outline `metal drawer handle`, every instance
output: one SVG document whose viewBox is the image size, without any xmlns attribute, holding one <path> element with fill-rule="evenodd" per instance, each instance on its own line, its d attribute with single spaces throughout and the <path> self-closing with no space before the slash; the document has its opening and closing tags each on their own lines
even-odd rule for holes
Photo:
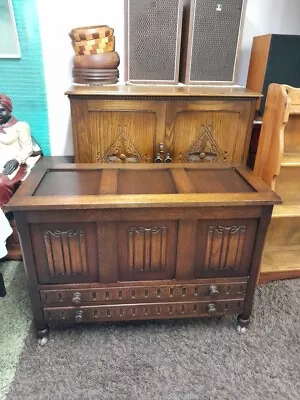
<svg viewBox="0 0 300 400">
<path fill-rule="evenodd" d="M 215 314 L 217 310 L 215 304 L 211 303 L 210 302 L 207 306 L 208 313 L 211 315 L 214 315 Z"/>
<path fill-rule="evenodd" d="M 75 314 L 75 322 L 79 323 L 83 321 L 83 310 L 77 310 Z"/>
<path fill-rule="evenodd" d="M 81 303 L 82 299 L 81 293 L 79 292 L 75 292 L 73 295 L 72 299 L 72 303 L 77 305 Z"/>
<path fill-rule="evenodd" d="M 209 288 L 209 295 L 212 297 L 217 297 L 219 295 L 219 291 L 217 286 L 215 285 L 210 285 Z"/>
</svg>

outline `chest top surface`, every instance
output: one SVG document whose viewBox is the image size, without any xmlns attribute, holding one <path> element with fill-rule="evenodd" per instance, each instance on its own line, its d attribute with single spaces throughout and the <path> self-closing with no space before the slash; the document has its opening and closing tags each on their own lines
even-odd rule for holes
<svg viewBox="0 0 300 400">
<path fill-rule="evenodd" d="M 8 205 L 9 210 L 55 209 L 60 208 L 68 209 L 109 208 L 144 208 L 187 206 L 188 207 L 247 205 L 270 205 L 280 203 L 280 199 L 270 188 L 257 178 L 245 167 L 237 167 L 221 164 L 140 164 L 136 165 L 122 164 L 105 164 L 101 165 L 93 164 L 63 164 L 47 169 L 35 169 L 16 193 Z"/>
<path fill-rule="evenodd" d="M 118 98 L 127 97 L 143 96 L 158 97 L 170 96 L 171 97 L 206 97 L 251 98 L 256 99 L 263 96 L 259 93 L 239 86 L 227 87 L 190 86 L 186 85 L 151 86 L 139 85 L 109 85 L 111 86 L 96 87 L 72 86 L 65 94 L 70 97 L 77 96 L 114 96 Z"/>
</svg>

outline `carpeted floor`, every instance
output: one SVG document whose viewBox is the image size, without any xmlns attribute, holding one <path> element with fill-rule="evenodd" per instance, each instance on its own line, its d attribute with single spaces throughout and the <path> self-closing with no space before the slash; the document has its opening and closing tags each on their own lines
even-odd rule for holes
<svg viewBox="0 0 300 400">
<path fill-rule="evenodd" d="M 52 330 L 51 339 L 46 347 L 38 347 L 33 329 L 30 330 L 12 382 L 6 400 L 62 399 L 129 400 L 146 399 L 237 400 L 296 400 L 300 398 L 300 280 L 277 282 L 257 288 L 252 324 L 246 334 L 240 335 L 235 331 L 235 318 L 186 320 L 111 324 L 91 326 L 87 325 L 65 330 Z M 16 279 L 24 280 L 24 275 L 20 273 Z M 10 325 L 6 329 L 9 335 Z"/>
</svg>

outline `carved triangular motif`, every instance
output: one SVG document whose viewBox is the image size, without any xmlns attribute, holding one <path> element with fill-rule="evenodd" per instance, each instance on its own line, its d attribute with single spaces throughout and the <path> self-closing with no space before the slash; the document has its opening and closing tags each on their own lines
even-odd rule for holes
<svg viewBox="0 0 300 400">
<path fill-rule="evenodd" d="M 212 125 L 206 125 L 200 135 L 196 140 L 190 147 L 187 152 L 183 154 L 183 160 L 189 162 L 201 162 L 218 161 L 222 157 L 225 161 L 226 157 L 226 153 L 223 155 L 216 142 L 212 134 Z"/>
<path fill-rule="evenodd" d="M 133 162 L 138 162 L 142 159 L 140 154 L 126 133 L 124 127 L 120 127 L 120 131 L 121 131 L 119 135 L 112 144 L 107 150 L 104 155 L 104 161 L 109 163 L 114 162 L 126 161 Z"/>
</svg>

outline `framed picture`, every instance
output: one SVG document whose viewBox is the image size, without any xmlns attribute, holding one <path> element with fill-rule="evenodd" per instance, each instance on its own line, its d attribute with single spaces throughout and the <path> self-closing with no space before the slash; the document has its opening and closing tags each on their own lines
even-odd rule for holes
<svg viewBox="0 0 300 400">
<path fill-rule="evenodd" d="M 0 0 L 0 53 L 0 58 L 20 58 L 21 56 L 20 48 L 16 26 L 13 10 L 12 4 L 12 0 Z"/>
</svg>

